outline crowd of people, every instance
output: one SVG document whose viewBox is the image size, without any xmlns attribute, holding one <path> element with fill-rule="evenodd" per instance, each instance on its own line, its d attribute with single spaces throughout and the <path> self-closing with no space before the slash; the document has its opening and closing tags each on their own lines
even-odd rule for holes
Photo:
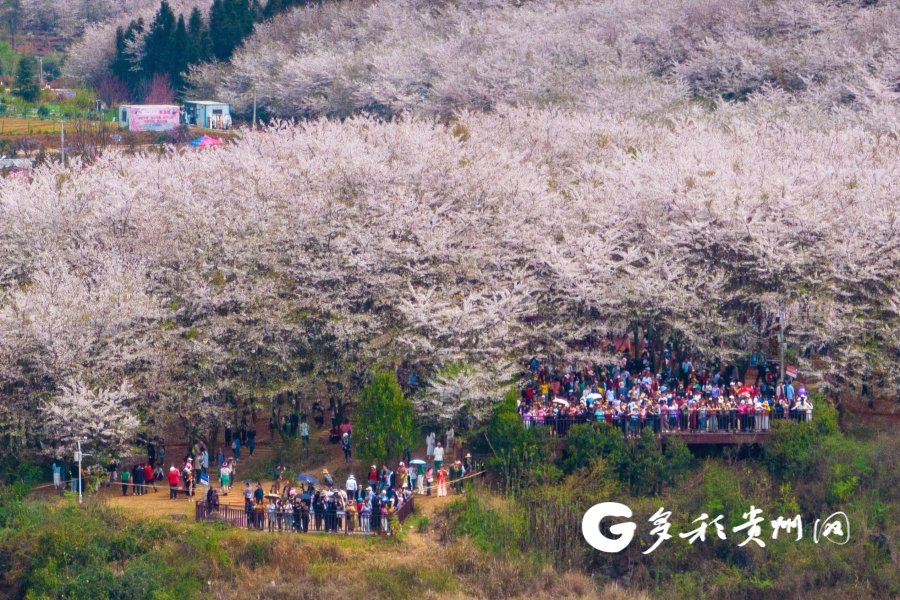
<svg viewBox="0 0 900 600">
<path fill-rule="evenodd" d="M 602 422 L 620 428 L 626 436 L 639 436 L 646 427 L 658 434 L 667 431 L 747 433 L 768 432 L 772 419 L 812 420 L 813 405 L 805 388 L 796 389 L 790 379 L 778 383 L 773 369 L 761 368 L 755 381 L 750 385 L 740 383 L 733 365 L 705 364 L 685 358 L 675 366 L 668 355 L 662 369 L 654 374 L 648 360 L 623 358 L 618 364 L 576 370 L 570 365 L 556 372 L 533 357 L 529 363 L 526 381 L 521 390 L 518 408 L 526 427 L 537 425 L 550 426 L 555 434 L 563 436 L 573 423 Z"/>
<path fill-rule="evenodd" d="M 321 481 L 311 482 L 309 477 L 302 477 L 299 484 L 281 485 L 284 467 L 276 467 L 274 487 L 267 494 L 260 481 L 254 486 L 245 481 L 244 498 L 244 510 L 248 527 L 262 530 L 294 532 L 320 531 L 325 532 L 390 533 L 391 519 L 415 494 L 445 496 L 451 488 L 456 494 L 463 491 L 463 478 L 475 467 L 470 453 L 463 459 L 444 464 L 443 445 L 439 442 L 432 448 L 434 463 L 418 460 L 409 465 L 401 461 L 395 470 L 385 465 L 379 470 L 375 464 L 371 465 L 365 482 L 358 482 L 354 474 L 350 474 L 342 487 L 337 485 L 327 469 L 322 470 Z M 206 493 L 206 504 L 210 513 L 220 508 L 219 490 L 211 486 Z M 230 481 L 227 462 L 220 471 L 221 490 L 225 490 Z"/>
</svg>

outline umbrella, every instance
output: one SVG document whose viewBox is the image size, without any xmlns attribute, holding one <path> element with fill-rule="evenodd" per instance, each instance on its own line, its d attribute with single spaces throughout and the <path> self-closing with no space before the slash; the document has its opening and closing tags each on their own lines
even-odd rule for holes
<svg viewBox="0 0 900 600">
<path fill-rule="evenodd" d="M 300 474 L 296 476 L 296 481 L 309 483 L 313 485 L 318 485 L 319 481 L 314 477 L 304 474 Z"/>
<path fill-rule="evenodd" d="M 586 395 L 586 399 L 590 400 L 594 400 L 603 398 L 603 395 L 599 393 L 593 392 Z"/>
<path fill-rule="evenodd" d="M 271 493 L 267 494 L 266 493 L 266 498 L 277 499 L 280 497 L 279 495 Z"/>
<path fill-rule="evenodd" d="M 425 465 L 428 463 L 427 462 L 421 459 L 412 459 L 409 464 L 412 465 Z"/>
<path fill-rule="evenodd" d="M 222 140 L 213 137 L 208 135 L 204 135 L 192 141 L 191 144 L 196 147 L 206 147 L 219 146 L 223 144 Z"/>
<path fill-rule="evenodd" d="M 568 407 L 570 404 L 568 401 L 561 398 L 557 398 L 552 401 L 552 402 L 556 404 L 560 404 Z"/>
</svg>

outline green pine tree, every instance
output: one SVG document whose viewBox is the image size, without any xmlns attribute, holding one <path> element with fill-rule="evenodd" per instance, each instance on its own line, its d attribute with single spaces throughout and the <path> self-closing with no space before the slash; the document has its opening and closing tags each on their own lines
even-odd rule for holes
<svg viewBox="0 0 900 600">
<path fill-rule="evenodd" d="M 354 429 L 353 438 L 359 455 L 363 458 L 375 461 L 380 464 L 389 459 L 398 457 L 403 450 L 413 445 L 413 403 L 404 397 L 394 374 L 388 371 L 383 371 L 375 374 L 370 384 L 364 388 L 354 414 Z"/>
<path fill-rule="evenodd" d="M 168 75 L 173 82 L 173 74 L 177 67 L 176 53 L 174 45 L 174 41 L 176 26 L 176 19 L 173 11 L 167 0 L 163 0 L 151 24 L 144 43 L 143 61 L 141 65 L 146 77 L 159 73 Z"/>
<path fill-rule="evenodd" d="M 180 93 L 184 86 L 184 74 L 188 70 L 191 40 L 187 31 L 183 15 L 179 15 L 172 40 L 173 59 L 169 75 L 174 88 Z"/>
<path fill-rule="evenodd" d="M 20 60 L 17 69 L 15 81 L 16 94 L 26 101 L 31 102 L 36 102 L 40 96 L 40 85 L 38 80 L 36 62 L 34 58 L 29 56 L 23 56 Z"/>
<path fill-rule="evenodd" d="M 144 25 L 143 18 L 130 22 L 127 28 L 123 29 L 121 27 L 116 30 L 115 43 L 115 55 L 110 69 L 115 77 L 126 85 L 131 96 L 134 97 L 141 84 L 141 72 L 132 69 L 131 58 L 127 51 L 129 44 L 144 31 Z"/>
<path fill-rule="evenodd" d="M 193 64 L 205 61 L 209 59 L 211 54 L 209 32 L 201 12 L 198 8 L 194 8 L 189 18 L 187 30 L 190 41 L 187 52 L 187 60 L 188 64 Z"/>
<path fill-rule="evenodd" d="M 250 0 L 215 0 L 210 10 L 209 26 L 212 54 L 217 60 L 228 61 L 234 51 L 253 30 L 254 20 L 253 9 Z"/>
</svg>

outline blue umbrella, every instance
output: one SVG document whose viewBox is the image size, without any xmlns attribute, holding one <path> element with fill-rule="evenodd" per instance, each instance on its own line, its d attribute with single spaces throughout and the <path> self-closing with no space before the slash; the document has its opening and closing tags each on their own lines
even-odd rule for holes
<svg viewBox="0 0 900 600">
<path fill-rule="evenodd" d="M 309 483 L 313 485 L 318 485 L 319 481 L 314 477 L 304 474 L 300 474 L 296 476 L 296 481 Z"/>
</svg>

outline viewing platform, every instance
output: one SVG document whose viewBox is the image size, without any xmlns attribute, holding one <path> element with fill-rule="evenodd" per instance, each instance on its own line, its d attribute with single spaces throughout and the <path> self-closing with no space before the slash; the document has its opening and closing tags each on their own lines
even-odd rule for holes
<svg viewBox="0 0 900 600">
<path fill-rule="evenodd" d="M 598 425 L 602 423 L 619 430 L 625 438 L 634 439 L 650 429 L 663 443 L 669 437 L 677 437 L 689 445 L 731 445 L 735 446 L 761 444 L 767 439 L 772 422 L 784 420 L 803 421 L 809 420 L 809 415 L 795 411 L 786 412 L 778 410 L 767 414 L 763 417 L 755 413 L 742 415 L 734 414 L 726 414 L 718 416 L 714 429 L 707 428 L 705 422 L 698 419 L 693 415 L 670 420 L 655 416 L 638 421 L 630 420 L 597 421 L 586 414 L 575 417 L 548 416 L 542 419 L 529 419 L 525 421 L 525 428 L 540 428 L 548 431 L 551 436 L 560 437 L 567 437 L 571 427 L 578 425 Z"/>
</svg>

